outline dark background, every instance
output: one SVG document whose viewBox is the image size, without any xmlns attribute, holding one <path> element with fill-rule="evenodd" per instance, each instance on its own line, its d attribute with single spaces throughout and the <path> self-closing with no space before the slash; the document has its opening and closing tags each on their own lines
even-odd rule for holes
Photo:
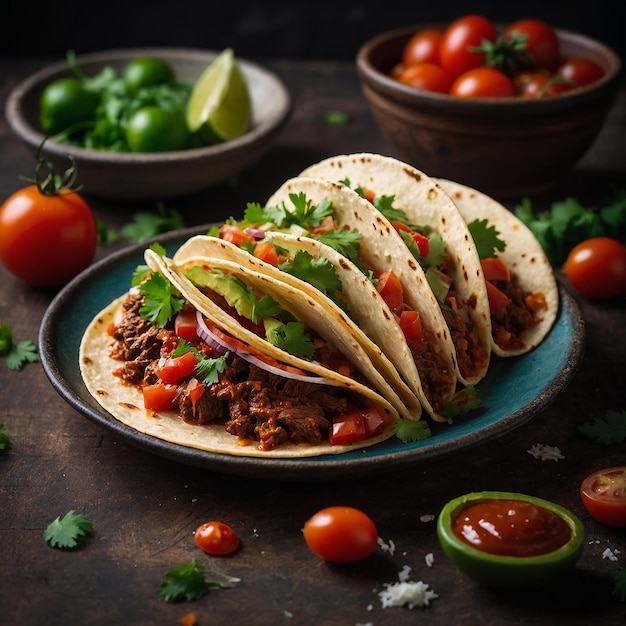
<svg viewBox="0 0 626 626">
<path fill-rule="evenodd" d="M 387 29 L 426 22 L 446 22 L 468 13 L 480 13 L 498 22 L 508 22 L 525 17 L 541 18 L 553 25 L 585 33 L 611 45 L 622 57 L 626 56 L 626 0 L 596 0 L 592 2 L 575 2 L 571 0 L 514 2 L 505 0 L 489 2 L 435 2 L 319 0 L 315 2 L 265 0 L 204 2 L 197 0 L 152 1 L 110 0 L 97 3 L 74 0 L 63 0 L 44 4 L 10 0 L 13 18 L 5 22 L 0 44 L 0 55 L 64 57 L 69 48 L 79 53 L 117 47 L 132 47 L 158 45 L 207 48 L 217 50 L 232 46 L 238 56 L 250 58 L 295 58 L 353 60 L 360 45 L 371 36 Z"/>
</svg>

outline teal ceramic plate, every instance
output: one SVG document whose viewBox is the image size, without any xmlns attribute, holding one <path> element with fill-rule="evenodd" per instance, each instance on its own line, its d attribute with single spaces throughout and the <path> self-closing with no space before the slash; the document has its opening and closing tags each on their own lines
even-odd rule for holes
<svg viewBox="0 0 626 626">
<path fill-rule="evenodd" d="M 128 289 L 133 269 L 143 262 L 143 252 L 148 243 L 121 250 L 94 264 L 60 291 L 47 310 L 40 329 L 39 343 L 43 367 L 54 388 L 74 408 L 87 418 L 133 445 L 166 458 L 219 472 L 254 477 L 307 480 L 347 478 L 385 472 L 423 461 L 443 457 L 501 436 L 522 425 L 547 406 L 564 390 L 576 371 L 583 355 L 585 338 L 584 323 L 575 301 L 561 287 L 560 291 L 561 307 L 554 327 L 542 344 L 532 352 L 521 357 L 506 359 L 493 357 L 487 377 L 480 383 L 481 409 L 451 425 L 432 424 L 432 437 L 422 441 L 406 444 L 395 438 L 372 447 L 344 454 L 295 459 L 264 459 L 211 453 L 170 443 L 141 433 L 122 424 L 100 406 L 88 392 L 82 380 L 79 367 L 79 345 L 86 327 L 98 312 Z M 209 226 L 174 232 L 158 239 L 171 255 L 185 239 L 199 232 L 206 232 Z"/>
</svg>

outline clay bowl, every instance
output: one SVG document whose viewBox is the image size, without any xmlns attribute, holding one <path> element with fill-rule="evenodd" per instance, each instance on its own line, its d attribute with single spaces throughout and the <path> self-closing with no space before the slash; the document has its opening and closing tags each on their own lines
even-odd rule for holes
<svg viewBox="0 0 626 626">
<path fill-rule="evenodd" d="M 289 119 L 292 107 L 290 94 L 281 80 L 266 68 L 244 59 L 237 59 L 248 85 L 251 97 L 252 117 L 251 129 L 242 136 L 225 143 L 187 150 L 156 153 L 116 153 L 82 148 L 47 140 L 44 147 L 44 154 L 62 171 L 69 166 L 68 156 L 72 156 L 78 165 L 78 180 L 85 193 L 103 197 L 127 199 L 159 199 L 186 195 L 206 189 L 226 180 L 252 166 L 270 149 L 277 135 Z M 66 62 L 59 62 L 36 72 L 14 88 L 7 99 L 6 116 L 10 126 L 18 137 L 35 152 L 44 138 L 39 126 L 39 98 L 45 86 L 57 78 L 74 75 Z M 77 56 L 77 63 L 88 76 L 96 75 L 103 67 L 110 66 L 119 72 L 128 61 L 141 56 L 156 56 L 170 63 L 180 81 L 194 81 L 217 55 L 217 51 L 171 48 L 137 48 L 98 52 Z"/>
<path fill-rule="evenodd" d="M 462 98 L 420 90 L 404 85 L 390 77 L 390 69 L 400 61 L 402 48 L 412 35 L 421 29 L 444 26 L 430 24 L 403 28 L 383 33 L 366 42 L 357 53 L 356 66 L 364 95 L 383 134 L 397 151 L 397 156 L 430 175 L 455 180 L 499 198 L 511 198 L 541 193 L 551 188 L 559 178 L 580 160 L 597 138 L 618 91 L 621 62 L 616 53 L 603 43 L 578 33 L 557 29 L 563 58 L 579 56 L 591 58 L 605 68 L 605 75 L 594 84 L 542 99 L 510 98 Z"/>
</svg>

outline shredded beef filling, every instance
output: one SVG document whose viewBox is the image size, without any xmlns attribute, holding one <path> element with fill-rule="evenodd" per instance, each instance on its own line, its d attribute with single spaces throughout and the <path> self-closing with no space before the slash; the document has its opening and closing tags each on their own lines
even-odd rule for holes
<svg viewBox="0 0 626 626">
<path fill-rule="evenodd" d="M 418 342 L 409 342 L 409 347 L 414 359 L 417 368 L 424 393 L 431 406 L 436 413 L 440 413 L 443 409 L 446 399 L 443 392 L 451 382 L 447 366 L 442 356 L 429 348 L 425 340 Z"/>
</svg>

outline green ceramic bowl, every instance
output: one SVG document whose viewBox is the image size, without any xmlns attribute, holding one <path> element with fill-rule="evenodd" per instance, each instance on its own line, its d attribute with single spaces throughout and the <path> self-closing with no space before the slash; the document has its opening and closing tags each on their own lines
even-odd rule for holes
<svg viewBox="0 0 626 626">
<path fill-rule="evenodd" d="M 584 542 L 584 528 L 581 521 L 565 508 L 540 498 L 516 493 L 504 492 L 475 492 L 458 497 L 445 504 L 439 516 L 437 526 L 437 533 L 440 544 L 445 553 L 459 568 L 465 574 L 483 585 L 491 587 L 521 587 L 533 585 L 539 585 L 573 567 L 582 553 Z M 453 522 L 460 513 L 469 506 L 494 499 L 499 500 L 515 500 L 528 502 L 546 509 L 561 517 L 571 529 L 571 537 L 563 546 L 551 552 L 537 556 L 526 557 L 494 555 L 471 546 L 460 539 L 453 531 Z"/>
</svg>

